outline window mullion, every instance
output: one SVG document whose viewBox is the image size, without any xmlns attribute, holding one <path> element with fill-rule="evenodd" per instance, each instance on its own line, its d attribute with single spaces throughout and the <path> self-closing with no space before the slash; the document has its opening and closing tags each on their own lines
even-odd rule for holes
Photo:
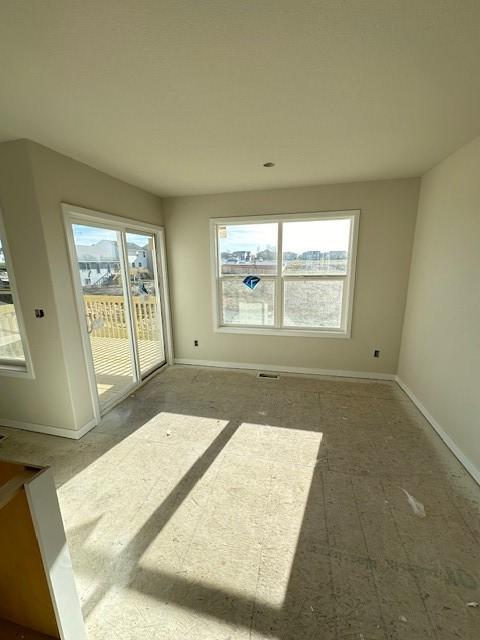
<svg viewBox="0 0 480 640">
<path fill-rule="evenodd" d="M 283 258 L 283 223 L 278 221 L 277 238 L 277 266 L 275 290 L 275 328 L 281 328 L 283 324 L 283 284 L 282 280 Z"/>
<path fill-rule="evenodd" d="M 217 280 L 216 303 L 216 308 L 217 314 L 218 324 L 222 325 L 225 324 L 224 318 L 222 298 L 222 280 L 221 276 L 217 276 Z"/>
<path fill-rule="evenodd" d="M 326 274 L 324 275 L 283 275 L 283 280 L 288 281 L 306 280 L 315 281 L 326 280 L 324 281 L 333 280 L 340 280 L 344 281 L 348 279 L 348 274 Z"/>
</svg>

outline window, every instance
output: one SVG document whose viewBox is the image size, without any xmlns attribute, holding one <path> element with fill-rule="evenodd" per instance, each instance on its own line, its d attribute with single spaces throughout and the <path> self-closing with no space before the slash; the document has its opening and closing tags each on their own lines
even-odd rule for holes
<svg viewBox="0 0 480 640">
<path fill-rule="evenodd" d="M 350 337 L 356 246 L 359 210 L 333 213 L 301 214 L 235 219 L 212 219 L 215 315 L 216 331 L 251 333 L 265 333 L 283 335 L 320 335 L 332 337 Z"/>
<path fill-rule="evenodd" d="M 12 271 L 9 262 L 3 229 L 0 223 L 0 370 L 26 371 L 25 342 L 23 337 L 16 296 Z"/>
</svg>

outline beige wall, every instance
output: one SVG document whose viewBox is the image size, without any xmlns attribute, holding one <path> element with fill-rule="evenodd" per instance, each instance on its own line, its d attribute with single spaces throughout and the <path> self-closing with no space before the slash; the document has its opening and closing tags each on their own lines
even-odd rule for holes
<svg viewBox="0 0 480 640">
<path fill-rule="evenodd" d="M 300 188 L 248 192 L 207 196 L 170 198 L 163 201 L 166 229 L 176 358 L 362 372 L 396 373 L 419 188 L 419 179 L 406 179 Z M 209 241 L 209 218 L 299 212 L 340 210 L 361 208 L 356 282 L 351 339 L 221 334 L 213 331 Z M 372 351 L 377 348 L 381 350 L 381 359 L 374 359 Z M 197 338 L 200 346 L 195 348 L 192 341 Z"/>
<path fill-rule="evenodd" d="M 442 429 L 464 459 L 472 472 L 480 479 L 480 283 L 480 182 L 479 178 L 480 156 L 480 137 L 449 157 L 425 175 L 422 182 L 399 368 L 399 376 Z"/>
<path fill-rule="evenodd" d="M 166 228 L 176 357 L 181 359 L 376 373 L 396 373 L 423 405 L 476 476 L 480 473 L 480 402 L 477 388 L 480 368 L 480 298 L 478 294 L 480 219 L 480 137 L 445 160 L 423 177 L 416 225 L 419 179 L 408 179 L 167 199 L 163 201 Z M 65 202 L 156 224 L 163 223 L 159 198 L 27 140 L 0 144 L 0 200 L 35 372 L 34 380 L 0 375 L 0 420 L 73 430 L 80 428 L 94 417 L 82 350 L 60 202 Z M 309 338 L 222 334 L 213 332 L 209 243 L 209 218 L 330 210 L 361 209 L 356 284 L 351 339 Z M 415 239 L 400 357 L 400 342 L 414 229 Z M 35 320 L 33 310 L 39 306 L 47 311 L 44 320 Z M 373 359 L 372 350 L 381 349 L 381 359 Z M 193 347 L 193 339 L 201 341 L 198 348 Z"/>
<path fill-rule="evenodd" d="M 61 201 L 155 224 L 162 224 L 160 199 L 152 195 L 30 141 L 17 141 L 0 145 L 0 196 L 19 293 L 20 301 L 26 324 L 35 372 L 35 380 L 1 376 L 0 419 L 4 419 L 68 429 L 80 428 L 94 417 L 81 345 L 80 330 L 75 304 L 61 208 Z M 37 307 L 46 309 L 46 317 L 41 320 L 34 320 L 33 309 Z"/>
<path fill-rule="evenodd" d="M 58 337 L 59 329 L 43 231 L 34 187 L 28 148 L 23 142 L 0 144 L 0 200 L 19 296 L 19 302 L 26 327 L 36 379 L 30 379 L 0 375 L 0 425 L 3 419 L 72 427 L 73 417 L 68 386 Z M 47 316 L 42 320 L 35 320 L 34 308 L 44 308 Z"/>
</svg>

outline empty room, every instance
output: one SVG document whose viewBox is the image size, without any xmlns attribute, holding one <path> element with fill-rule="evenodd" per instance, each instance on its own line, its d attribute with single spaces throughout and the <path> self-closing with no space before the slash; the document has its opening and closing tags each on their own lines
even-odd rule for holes
<svg viewBox="0 0 480 640">
<path fill-rule="evenodd" d="M 480 2 L 463 0 L 0 0 L 0 640 L 479 640 L 480 627 Z"/>
</svg>

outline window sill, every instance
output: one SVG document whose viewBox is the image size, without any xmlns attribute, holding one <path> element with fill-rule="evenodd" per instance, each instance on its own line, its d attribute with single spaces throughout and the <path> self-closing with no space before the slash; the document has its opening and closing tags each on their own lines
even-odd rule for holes
<svg viewBox="0 0 480 640">
<path fill-rule="evenodd" d="M 336 330 L 292 329 L 284 328 L 280 329 L 276 328 L 245 327 L 235 326 L 219 326 L 213 330 L 218 333 L 237 334 L 263 335 L 289 337 L 306 337 L 344 339 L 350 339 L 350 333 L 344 330 Z"/>
<path fill-rule="evenodd" d="M 16 377 L 20 377 L 33 380 L 34 376 L 25 363 L 18 365 L 7 363 L 0 363 L 0 376 L 2 375 Z"/>
</svg>

